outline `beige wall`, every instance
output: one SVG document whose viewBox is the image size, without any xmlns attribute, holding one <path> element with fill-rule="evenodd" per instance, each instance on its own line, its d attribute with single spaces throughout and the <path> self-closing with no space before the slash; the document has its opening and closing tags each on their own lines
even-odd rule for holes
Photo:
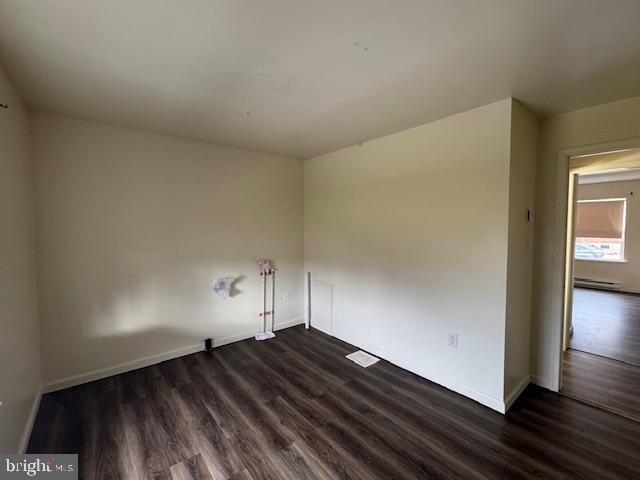
<svg viewBox="0 0 640 480">
<path fill-rule="evenodd" d="M 39 282 L 45 382 L 50 382 L 199 345 L 208 336 L 217 342 L 255 333 L 261 324 L 257 316 L 261 305 L 261 284 L 255 263 L 260 257 L 271 257 L 278 265 L 276 309 L 278 323 L 302 320 L 303 247 L 302 162 L 295 159 L 229 148 L 43 114 L 33 114 L 33 131 L 38 228 Z M 229 275 L 239 276 L 237 296 L 224 300 L 211 291 L 214 279 Z M 290 300 L 284 302 L 283 293 L 289 292 Z"/>
<path fill-rule="evenodd" d="M 512 100 L 508 99 L 429 124 L 305 161 L 305 269 L 311 271 L 314 279 L 333 285 L 332 305 L 325 310 L 333 313 L 333 334 L 498 410 L 504 407 L 505 321 L 507 270 L 510 142 Z M 515 229 L 522 233 L 513 243 L 514 252 L 527 250 L 528 226 L 519 223 Z M 458 349 L 447 346 L 448 332 L 459 334 Z M 525 183 L 530 167 L 521 169 L 512 184 Z M 527 134 L 518 139 L 518 147 L 526 150 L 533 140 Z M 518 199 L 518 210 L 532 198 L 530 188 Z M 531 119 L 517 108 L 519 122 L 531 125 Z M 521 156 L 513 152 L 522 163 L 533 159 L 529 151 Z M 526 297 L 526 279 L 521 294 Z"/>
<path fill-rule="evenodd" d="M 558 388 L 562 313 L 563 266 L 564 262 L 568 174 L 568 167 L 560 162 L 560 153 L 567 150 L 574 152 L 604 151 L 617 147 L 640 145 L 640 96 L 622 101 L 597 106 L 549 118 L 541 125 L 536 183 L 536 205 L 532 355 L 532 372 L 537 383 L 552 389 Z"/>
<path fill-rule="evenodd" d="M 574 277 L 616 282 L 620 282 L 624 291 L 640 293 L 640 180 L 630 181 L 609 182 L 592 184 L 583 184 L 578 187 L 577 196 L 579 200 L 611 198 L 626 198 L 627 202 L 625 246 L 625 262 L 611 262 L 576 260 L 574 270 Z"/>
<path fill-rule="evenodd" d="M 0 316 L 0 404 L 0 452 L 17 452 L 22 446 L 23 434 L 29 427 L 30 416 L 40 388 L 40 341 L 39 337 L 35 269 L 34 214 L 29 120 L 27 113 L 4 71 L 0 66 L 0 102 L 9 104 L 9 109 L 0 109 L 0 303 L 2 309 Z"/>
<path fill-rule="evenodd" d="M 509 231 L 507 274 L 506 330 L 505 351 L 505 386 L 504 393 L 508 403 L 513 401 L 521 389 L 528 384 L 530 373 L 530 350 L 531 316 L 533 261 L 533 219 L 528 218 L 527 211 L 535 208 L 535 172 L 537 149 L 538 120 L 519 103 L 514 101 L 512 113 L 510 158 L 509 195 Z"/>
</svg>

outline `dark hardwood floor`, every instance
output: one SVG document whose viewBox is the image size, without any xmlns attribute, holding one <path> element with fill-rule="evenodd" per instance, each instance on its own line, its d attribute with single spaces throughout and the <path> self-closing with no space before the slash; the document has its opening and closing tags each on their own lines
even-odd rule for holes
<svg viewBox="0 0 640 480">
<path fill-rule="evenodd" d="M 343 357 L 355 348 L 316 331 L 296 327 L 278 332 L 277 338 L 263 342 L 250 340 L 218 348 L 211 354 L 199 353 L 44 396 L 29 445 L 29 452 L 79 452 L 81 477 L 93 479 L 191 478 L 274 479 L 413 479 L 422 478 L 477 479 L 559 478 L 614 479 L 640 478 L 640 423 L 536 387 L 529 387 L 505 416 L 383 361 L 365 370 Z"/>
<path fill-rule="evenodd" d="M 634 365 L 571 349 L 564 352 L 563 363 L 563 377 L 562 392 L 576 398 L 629 417 L 640 422 L 640 367 Z"/>
<path fill-rule="evenodd" d="M 570 348 L 634 364 L 640 366 L 640 295 L 603 291 L 575 287 L 573 305 L 573 333 L 569 343 Z"/>
</svg>

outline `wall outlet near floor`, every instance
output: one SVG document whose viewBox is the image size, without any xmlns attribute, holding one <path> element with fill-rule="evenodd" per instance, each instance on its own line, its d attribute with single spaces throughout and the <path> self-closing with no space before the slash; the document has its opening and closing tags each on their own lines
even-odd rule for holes
<svg viewBox="0 0 640 480">
<path fill-rule="evenodd" d="M 458 334 L 454 333 L 448 333 L 448 346 L 452 347 L 453 348 L 457 348 L 458 346 Z"/>
<path fill-rule="evenodd" d="M 289 302 L 290 300 L 290 296 L 289 292 L 284 292 L 283 295 L 283 299 L 285 302 Z"/>
</svg>

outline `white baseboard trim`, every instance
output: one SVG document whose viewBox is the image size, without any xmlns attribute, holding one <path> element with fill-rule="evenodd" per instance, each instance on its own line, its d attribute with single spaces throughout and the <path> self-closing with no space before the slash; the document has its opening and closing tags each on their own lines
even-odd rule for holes
<svg viewBox="0 0 640 480">
<path fill-rule="evenodd" d="M 203 350 L 203 343 L 197 344 L 151 356 L 145 357 L 113 366 L 87 372 L 52 381 L 47 383 L 43 386 L 43 393 L 49 393 L 130 371 L 160 363 L 164 361 L 199 352 Z M 257 332 L 252 331 L 226 337 L 214 338 L 213 343 L 214 348 L 254 337 Z M 304 319 L 300 317 L 292 320 L 275 324 L 275 331 L 299 325 L 304 323 Z"/>
<path fill-rule="evenodd" d="M 214 338 L 213 343 L 214 348 L 239 341 L 249 339 L 254 337 L 257 331 L 253 331 L 231 336 L 220 338 Z M 274 330 L 276 331 L 288 328 L 302 324 L 304 324 L 304 317 L 300 317 L 286 322 L 278 323 L 274 326 Z"/>
<path fill-rule="evenodd" d="M 504 414 L 506 410 L 504 401 L 485 394 L 463 384 L 449 379 L 420 365 L 408 360 L 392 354 L 380 348 L 363 341 L 357 338 L 347 335 L 337 334 L 333 331 L 332 336 L 363 349 L 400 367 L 455 392 L 472 399 L 481 404 L 499 412 Z"/>
<path fill-rule="evenodd" d="M 200 344 L 173 350 L 159 354 L 138 359 L 113 366 L 86 372 L 80 374 L 67 377 L 49 382 L 44 385 L 44 393 L 48 393 L 68 388 L 100 379 L 145 367 L 159 363 L 168 360 L 191 354 L 203 350 L 203 346 Z"/>
<path fill-rule="evenodd" d="M 510 409 L 513 404 L 531 382 L 531 378 L 527 375 L 526 377 L 521 380 L 507 396 L 505 399 L 505 413 Z"/>
<path fill-rule="evenodd" d="M 41 401 L 43 391 L 42 387 L 37 389 L 33 402 L 22 437 L 19 444 L 18 453 L 25 454 L 31 434 L 35 421 Z"/>
</svg>

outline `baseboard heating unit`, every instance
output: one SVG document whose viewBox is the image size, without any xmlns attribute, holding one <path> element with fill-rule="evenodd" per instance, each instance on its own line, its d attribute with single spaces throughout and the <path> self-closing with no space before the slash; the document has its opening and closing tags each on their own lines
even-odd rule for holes
<svg viewBox="0 0 640 480">
<path fill-rule="evenodd" d="M 612 290 L 617 291 L 621 290 L 622 286 L 620 282 L 612 282 L 596 280 L 592 279 L 580 278 L 574 278 L 574 286 L 579 287 L 598 289 L 607 290 Z"/>
</svg>

